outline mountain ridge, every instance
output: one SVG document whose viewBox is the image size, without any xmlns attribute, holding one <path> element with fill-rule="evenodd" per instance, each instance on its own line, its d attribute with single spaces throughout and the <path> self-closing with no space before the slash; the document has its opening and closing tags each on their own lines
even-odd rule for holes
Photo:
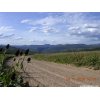
<svg viewBox="0 0 100 100">
<path fill-rule="evenodd" d="M 41 53 L 46 53 L 59 52 L 73 51 L 81 51 L 94 50 L 100 50 L 100 44 L 89 44 L 91 45 L 84 44 L 62 44 L 54 45 L 47 44 L 43 45 L 19 45 L 21 46 L 17 45 L 13 47 L 24 49 L 31 49 L 29 50 Z"/>
</svg>

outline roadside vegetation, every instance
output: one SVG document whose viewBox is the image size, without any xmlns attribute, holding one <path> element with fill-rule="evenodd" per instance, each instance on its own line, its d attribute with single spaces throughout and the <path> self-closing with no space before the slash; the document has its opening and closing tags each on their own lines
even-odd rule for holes
<svg viewBox="0 0 100 100">
<path fill-rule="evenodd" d="M 18 49 L 15 54 L 16 55 L 11 55 L 7 54 L 7 52 L 10 47 L 9 43 L 8 45 L 2 48 L 0 48 L 0 86 L 3 87 L 15 87 L 19 86 L 17 87 L 24 86 L 22 87 L 29 86 L 29 83 L 28 82 L 24 82 L 23 78 L 20 72 L 18 71 L 21 70 L 24 72 L 26 71 L 24 71 L 24 67 L 23 63 L 25 59 L 25 58 L 28 54 L 29 53 L 29 49 L 28 49 L 24 52 Z M 6 64 L 9 59 L 11 59 L 14 61 L 11 63 L 16 63 L 14 64 L 8 65 Z M 27 60 L 27 63 L 29 63 L 31 59 L 29 57 Z"/>
<path fill-rule="evenodd" d="M 93 68 L 95 70 L 99 70 L 100 68 L 100 51 L 89 51 L 85 52 L 73 52 L 63 53 L 59 53 L 45 54 L 36 54 L 32 57 L 35 59 L 49 61 L 58 63 L 67 64 L 73 64 L 77 66 L 88 66 L 89 68 Z"/>
</svg>

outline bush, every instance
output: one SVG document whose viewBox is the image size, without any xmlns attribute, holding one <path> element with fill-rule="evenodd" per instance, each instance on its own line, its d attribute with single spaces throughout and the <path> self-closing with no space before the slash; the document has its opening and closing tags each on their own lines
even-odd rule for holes
<svg viewBox="0 0 100 100">
<path fill-rule="evenodd" d="M 7 51 L 10 47 L 9 43 L 5 48 L 1 48 L 0 51 L 0 86 L 9 87 L 22 86 L 26 86 L 26 84 L 23 80 L 23 77 L 21 75 L 18 71 L 18 70 L 15 69 L 20 68 L 18 69 L 23 70 L 23 72 L 25 72 L 24 69 L 23 63 L 25 59 L 26 55 L 28 55 L 29 49 L 25 51 L 24 55 L 22 52 L 23 51 L 17 50 L 15 55 L 13 59 L 13 62 L 17 63 L 13 66 L 14 65 L 10 66 L 7 66 L 5 63 L 5 61 L 14 56 L 10 56 L 10 58 L 6 53 Z M 29 63 L 31 59 L 29 58 L 27 59 L 28 63 Z M 16 60 L 16 56 L 19 56 L 18 60 L 17 58 Z M 20 57 L 22 57 L 22 61 L 20 61 Z M 30 86 L 28 84 L 27 82 L 27 86 Z"/>
</svg>

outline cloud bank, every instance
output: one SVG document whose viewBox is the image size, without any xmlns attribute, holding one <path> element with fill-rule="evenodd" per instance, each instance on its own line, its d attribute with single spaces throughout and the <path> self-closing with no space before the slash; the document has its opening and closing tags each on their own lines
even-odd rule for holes
<svg viewBox="0 0 100 100">
<path fill-rule="evenodd" d="M 11 26 L 3 26 L 3 24 L 0 28 L 0 38 L 11 38 L 12 36 L 12 42 L 10 39 L 10 43 L 13 43 L 14 38 L 16 42 L 16 44 L 22 44 L 49 44 L 47 43 L 54 44 L 80 44 L 78 43 L 87 44 L 91 44 L 100 43 L 100 15 L 99 11 L 98 13 L 77 13 L 78 12 L 73 13 L 68 12 L 56 13 L 57 12 L 52 13 L 48 13 L 44 12 L 45 13 L 29 13 L 25 16 L 24 17 L 20 17 L 20 19 L 13 23 L 14 19 L 11 20 Z M 18 13 L 15 15 L 19 16 L 21 14 L 26 14 L 24 13 Z M 17 27 L 12 27 L 16 24 Z"/>
</svg>

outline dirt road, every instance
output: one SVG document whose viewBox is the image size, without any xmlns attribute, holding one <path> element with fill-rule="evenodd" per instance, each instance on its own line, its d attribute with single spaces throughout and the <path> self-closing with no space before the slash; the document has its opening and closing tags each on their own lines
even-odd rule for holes
<svg viewBox="0 0 100 100">
<path fill-rule="evenodd" d="M 100 70 L 96 70 L 96 71 L 91 69 L 80 67 L 76 67 L 71 65 L 59 64 L 51 62 L 42 61 L 32 60 L 31 63 L 24 62 L 25 68 L 25 70 L 28 75 L 29 76 L 25 76 L 25 78 L 28 82 L 29 81 L 30 86 L 38 86 L 55 87 L 63 87 L 67 86 L 65 87 L 80 86 L 100 86 Z"/>
</svg>

